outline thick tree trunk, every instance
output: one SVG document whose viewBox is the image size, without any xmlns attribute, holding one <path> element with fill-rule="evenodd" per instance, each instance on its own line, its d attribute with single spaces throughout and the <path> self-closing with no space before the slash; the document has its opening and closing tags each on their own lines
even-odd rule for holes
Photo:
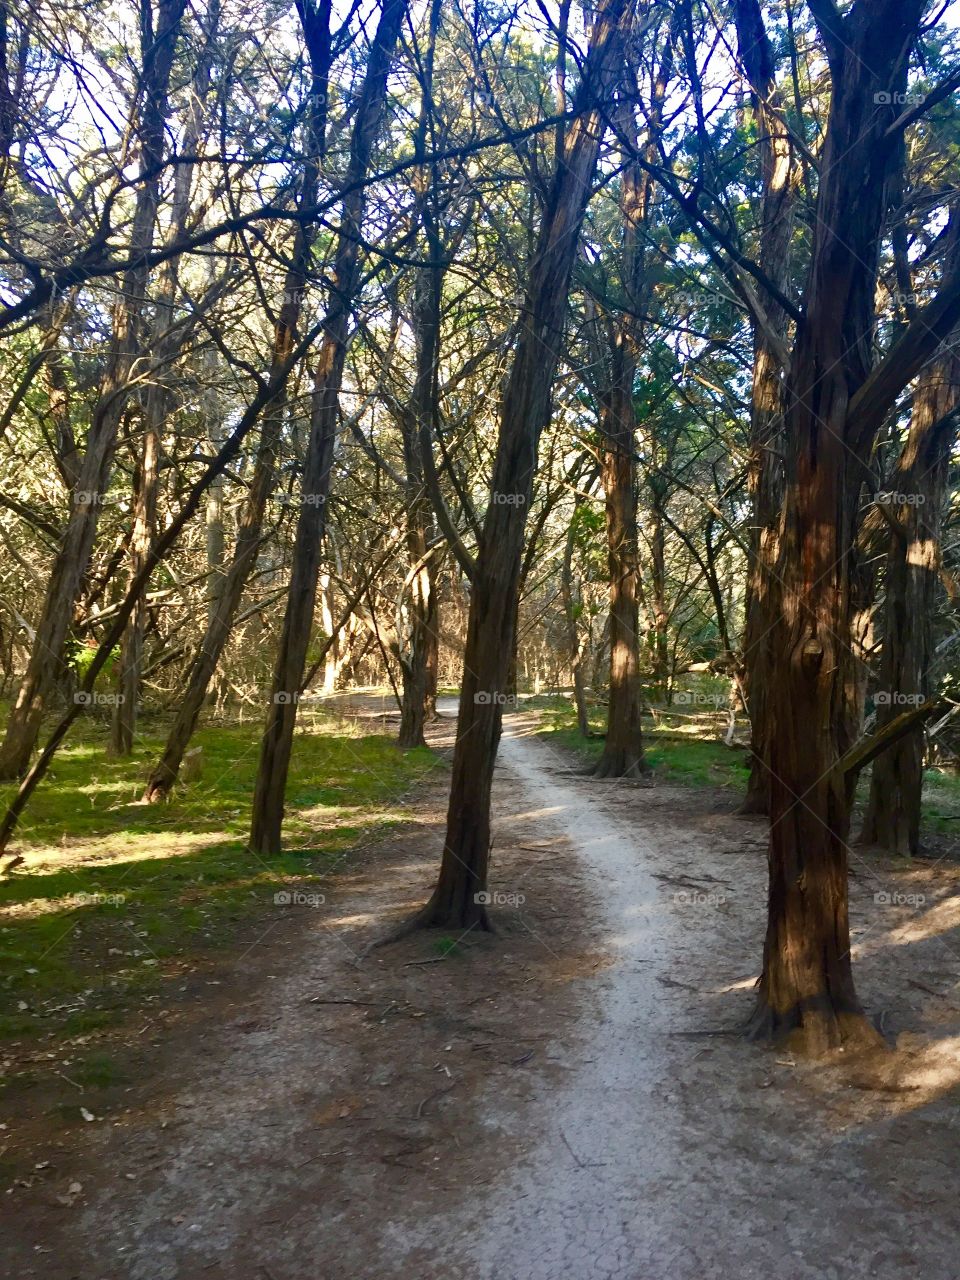
<svg viewBox="0 0 960 1280">
<path fill-rule="evenodd" d="M 755 324 L 748 481 L 753 507 L 743 649 L 742 681 L 751 723 L 751 769 L 745 798 L 739 810 L 744 814 L 769 813 L 768 724 L 766 690 L 771 673 L 762 666 L 767 650 L 764 640 L 774 620 L 768 586 L 769 575 L 776 562 L 778 523 L 783 494 L 781 453 L 782 415 L 781 389 L 782 367 L 777 341 L 786 339 L 788 315 L 774 299 L 767 303 L 768 327 Z M 789 283 L 797 172 L 781 98 L 775 79 L 775 55 L 765 29 L 759 0 L 735 0 L 734 9 L 740 58 L 750 84 L 758 133 L 762 190 L 760 215 L 759 262 L 767 277 L 783 292 Z"/>
<path fill-rule="evenodd" d="M 611 328 L 611 378 L 600 416 L 600 428 L 609 579 L 609 622 L 610 656 L 607 727 L 603 752 L 594 770 L 595 777 L 637 778 L 645 774 L 641 722 L 643 702 L 640 673 L 639 601 L 640 579 L 636 463 L 636 419 L 634 393 L 640 333 L 638 321 L 627 310 Z M 643 256 L 638 241 L 639 228 L 646 220 L 648 201 L 642 174 L 632 155 L 637 150 L 633 101 L 622 101 L 617 123 L 626 140 L 620 202 L 622 225 L 621 280 L 631 311 L 642 312 L 649 291 L 645 286 Z M 656 95 L 655 109 L 663 94 Z"/>
<path fill-rule="evenodd" d="M 936 362 L 919 378 L 914 394 L 911 426 L 905 450 L 891 482 L 891 493 L 885 498 L 894 525 L 886 561 L 882 651 L 878 697 L 877 730 L 881 729 L 912 705 L 923 702 L 932 692 L 929 668 L 932 656 L 931 621 L 939 583 L 941 524 L 949 461 L 957 434 L 954 412 L 960 402 L 960 362 L 953 355 Z M 886 749 L 873 763 L 869 801 L 859 839 L 903 856 L 918 856 L 923 778 L 924 733 L 921 725 Z"/>
<path fill-rule="evenodd" d="M 524 318 L 503 400 L 490 502 L 484 519 L 473 578 L 446 835 L 438 882 L 430 900 L 414 920 L 414 925 L 487 929 L 486 890 L 490 840 L 490 802 L 493 772 L 501 731 L 502 706 L 515 639 L 515 615 L 527 512 L 532 494 L 539 439 L 549 417 L 551 387 L 561 344 L 570 276 L 603 131 L 603 116 L 596 103 L 609 110 L 611 88 L 622 62 L 622 26 L 629 7 L 621 0 L 607 0 L 597 12 L 583 78 L 573 105 L 574 117 L 545 209 L 523 309 Z"/>
<path fill-rule="evenodd" d="M 302 498 L 297 527 L 288 600 L 273 677 L 271 700 L 262 744 L 254 800 L 250 844 L 254 853 L 265 855 L 280 852 L 284 800 L 299 697 L 313 619 L 327 498 L 339 415 L 339 399 L 347 348 L 350 313 L 359 282 L 359 251 L 365 201 L 364 181 L 382 118 L 388 73 L 407 7 L 406 0 L 384 0 L 356 110 L 335 261 L 331 300 L 315 376 L 310 427 L 302 483 Z"/>
<path fill-rule="evenodd" d="M 28 665 L 15 703 L 10 713 L 0 754 L 0 781 L 20 777 L 26 772 L 39 734 L 46 702 L 59 676 L 67 633 L 95 541 L 100 509 L 107 489 L 119 426 L 129 394 L 131 377 L 140 348 L 141 320 L 148 277 L 147 268 L 140 263 L 127 271 L 114 317 L 112 355 L 89 427 L 83 461 L 71 499 L 71 511 L 63 540 L 52 569 Z M 160 0 L 155 13 L 146 5 L 142 10 L 142 98 L 139 115 L 140 155 L 140 180 L 134 213 L 130 244 L 132 257 L 147 251 L 153 241 L 168 102 L 168 85 L 186 0 Z"/>
<path fill-rule="evenodd" d="M 856 6 L 845 20 L 819 0 L 815 10 L 830 57 L 833 97 L 822 163 L 804 316 L 793 352 L 785 398 L 786 488 L 776 569 L 768 583 L 775 621 L 767 638 L 769 737 L 771 813 L 768 922 L 754 1033 L 791 1037 L 799 1051 L 817 1054 L 850 1041 L 878 1042 L 858 1003 L 851 970 L 847 870 L 851 788 L 837 766 L 855 737 L 850 701 L 859 679 L 851 646 L 852 584 L 858 506 L 867 453 L 880 422 L 876 413 L 850 401 L 870 375 L 880 237 L 887 203 L 887 183 L 898 152 L 891 110 L 877 110 L 877 96 L 905 90 L 907 53 L 924 0 L 883 0 L 867 12 Z"/>
</svg>

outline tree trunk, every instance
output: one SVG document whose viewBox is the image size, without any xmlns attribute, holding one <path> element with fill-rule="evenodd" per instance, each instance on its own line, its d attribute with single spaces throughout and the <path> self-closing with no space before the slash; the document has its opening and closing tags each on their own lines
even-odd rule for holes
<svg viewBox="0 0 960 1280">
<path fill-rule="evenodd" d="M 622 25 L 630 7 L 622 0 L 607 0 L 597 12 L 583 77 L 573 104 L 574 118 L 544 212 L 523 309 L 523 321 L 503 399 L 491 493 L 474 568 L 445 842 L 438 881 L 430 900 L 414 920 L 413 925 L 489 929 L 486 892 L 490 840 L 490 801 L 494 765 L 501 732 L 502 705 L 515 638 L 515 615 L 527 511 L 532 494 L 539 439 L 549 417 L 551 388 L 561 343 L 570 277 L 603 132 L 603 115 L 597 104 L 608 110 L 612 86 L 622 62 Z"/>
<path fill-rule="evenodd" d="M 883 0 L 867 12 L 856 5 L 846 18 L 819 0 L 814 9 L 830 59 L 834 93 L 823 154 L 803 323 L 799 327 L 785 393 L 786 487 L 776 568 L 768 583 L 774 623 L 767 639 L 769 735 L 771 815 L 768 920 L 754 1034 L 791 1037 L 798 1051 L 817 1055 L 848 1041 L 878 1042 L 858 1002 L 851 970 L 847 870 L 851 788 L 838 766 L 856 735 L 850 701 L 858 676 L 851 646 L 852 581 L 858 507 L 868 451 L 882 419 L 870 400 L 851 402 L 871 374 L 879 245 L 887 204 L 887 184 L 899 152 L 890 110 L 877 110 L 878 96 L 906 90 L 906 54 L 924 6 L 922 0 Z"/>
<path fill-rule="evenodd" d="M 923 702 L 932 692 L 929 668 L 932 656 L 931 620 L 939 584 L 941 522 L 949 461 L 957 434 L 954 412 L 960 402 L 960 360 L 950 355 L 932 365 L 920 376 L 914 394 L 911 426 L 904 454 L 893 476 L 889 498 L 895 529 L 891 534 L 886 562 L 882 652 L 879 681 L 877 727 L 878 732 L 911 705 Z M 918 856 L 923 778 L 924 732 L 920 726 L 896 741 L 873 763 L 870 794 L 860 837 L 862 843 L 876 845 L 901 856 Z"/>
<path fill-rule="evenodd" d="M 574 501 L 574 510 L 568 529 L 561 571 L 561 595 L 567 629 L 569 660 L 574 689 L 574 702 L 579 733 L 585 738 L 591 737 L 583 674 L 583 644 L 578 623 L 578 613 L 573 591 L 572 570 L 573 554 L 576 538 L 578 513 L 584 501 L 583 496 L 577 491 Z"/>
<path fill-rule="evenodd" d="M 649 604 L 652 625 L 650 639 L 652 652 L 653 686 L 660 701 L 669 705 L 671 694 L 671 669 L 668 628 L 670 615 L 667 600 L 666 561 L 666 530 L 665 509 L 667 486 L 665 477 L 655 464 L 647 478 L 651 496 L 649 512 L 650 576 L 651 580 Z M 661 449 L 655 440 L 651 440 L 651 451 L 655 463 Z"/>
<path fill-rule="evenodd" d="M 405 467 L 405 503 L 406 543 L 409 565 L 406 584 L 409 588 L 409 635 L 404 647 L 398 625 L 398 654 L 402 676 L 401 721 L 397 742 L 401 747 L 425 745 L 424 726 L 428 716 L 436 714 L 435 668 L 431 690 L 431 656 L 436 654 L 437 609 L 434 560 L 428 541 L 432 520 L 432 505 L 425 481 L 421 440 L 430 436 L 439 417 L 438 370 L 443 277 L 443 247 L 429 194 L 429 169 L 424 165 L 416 174 L 421 218 L 429 257 L 439 264 L 421 269 L 415 274 L 411 315 L 416 351 L 416 373 L 408 410 L 399 414 Z M 420 155 L 424 152 L 431 105 L 437 29 L 440 15 L 440 0 L 431 0 L 429 30 L 422 72 L 420 116 L 415 144 Z"/>
<path fill-rule="evenodd" d="M 224 522 L 224 485 L 222 477 L 211 486 L 205 508 L 205 532 L 207 579 L 206 586 L 207 626 L 211 622 L 217 611 L 219 599 L 225 583 L 226 532 Z M 212 387 L 206 397 L 206 426 L 210 450 L 213 455 L 219 450 L 223 440 L 223 431 L 218 412 L 216 392 Z M 208 367 L 211 375 L 214 369 L 212 360 Z"/>
<path fill-rule="evenodd" d="M 114 755 L 127 756 L 132 752 L 135 738 L 147 613 L 145 590 L 138 599 L 123 637 L 119 658 L 116 700 L 111 723 L 111 749 Z M 135 581 L 146 563 L 155 538 L 159 479 L 160 439 L 157 419 L 151 411 L 150 400 L 154 398 L 148 395 L 145 410 L 144 440 L 138 470 L 135 498 L 133 528 L 130 543 L 130 583 Z M 151 387 L 150 391 L 157 392 L 159 388 Z"/>
<path fill-rule="evenodd" d="M 638 231 L 645 222 L 649 199 L 639 167 L 630 155 L 637 150 L 634 105 L 630 100 L 622 102 L 617 121 L 626 140 L 620 204 L 622 226 L 621 279 L 630 306 L 611 327 L 611 381 L 601 410 L 602 477 L 605 499 L 610 611 L 609 616 L 610 656 L 607 727 L 603 752 L 594 770 L 595 777 L 638 778 L 647 771 L 643 753 L 641 718 L 643 703 L 640 673 L 639 609 L 640 574 L 637 505 L 635 384 L 639 342 L 639 324 L 630 311 L 642 312 L 649 290 L 645 287 L 643 254 L 638 243 Z M 655 95 L 654 110 L 658 110 L 662 91 Z"/>
<path fill-rule="evenodd" d="M 606 526 L 610 587 L 609 637 L 610 641 L 610 663 L 607 728 L 604 750 L 594 770 L 594 776 L 638 778 L 647 772 L 643 753 L 641 721 L 643 703 L 639 665 L 639 617 L 638 600 L 639 566 L 637 525 L 633 391 L 634 362 L 621 341 L 616 381 L 603 417 L 604 447 L 602 473 L 606 502 Z"/>
<path fill-rule="evenodd" d="M 140 351 L 142 314 L 149 272 L 137 256 L 147 252 L 153 241 L 168 102 L 168 85 L 186 0 L 159 0 L 155 14 L 148 5 L 141 8 L 142 98 L 139 115 L 140 174 L 129 248 L 137 264 L 126 273 L 114 316 L 112 354 L 88 431 L 85 453 L 71 501 L 68 524 L 49 579 L 41 615 L 24 678 L 9 716 L 0 754 L 0 781 L 20 777 L 27 772 L 49 695 L 57 681 L 69 625 L 95 542 L 100 508 L 107 489 L 118 430 L 129 395 L 132 371 Z"/>
<path fill-rule="evenodd" d="M 763 641 L 774 619 L 768 587 L 769 575 L 776 561 L 778 522 L 783 493 L 782 464 L 781 361 L 776 340 L 786 338 L 789 316 L 772 298 L 767 305 L 768 327 L 755 324 L 748 486 L 753 505 L 744 634 L 742 682 L 751 722 L 751 769 L 745 798 L 739 811 L 744 814 L 769 813 L 768 724 L 765 695 L 770 673 L 761 668 L 767 649 Z M 797 175 L 792 146 L 775 77 L 776 57 L 765 28 L 759 0 L 735 0 L 734 9 L 740 58 L 753 92 L 753 106 L 759 138 L 761 185 L 759 263 L 770 281 L 784 292 L 789 282 Z"/>
<path fill-rule="evenodd" d="M 407 8 L 406 0 L 385 0 L 356 110 L 336 252 L 330 305 L 315 375 L 310 428 L 302 481 L 302 498 L 297 527 L 288 600 L 275 667 L 255 791 L 250 842 L 251 851 L 263 855 L 280 853 L 284 799 L 298 703 L 313 619 L 327 498 L 339 415 L 339 399 L 347 348 L 350 313 L 359 282 L 359 251 L 365 201 L 364 181 L 382 117 L 390 64 Z"/>
<path fill-rule="evenodd" d="M 215 598 L 208 599 L 208 618 L 201 646 L 192 664 L 164 749 L 149 777 L 143 796 L 144 802 L 157 803 L 166 799 L 174 786 L 184 754 L 194 732 L 216 667 L 230 636 L 243 593 L 260 549 L 265 512 L 277 481 L 277 461 L 281 446 L 287 399 L 285 381 L 265 409 L 255 464 L 239 523 L 236 541 L 228 570 L 219 581 Z M 310 152 L 304 164 L 299 200 L 303 209 L 316 204 L 326 107 L 326 93 L 331 54 L 329 29 L 319 17 L 312 26 L 308 9 L 303 10 L 304 33 L 311 61 Z M 273 334 L 271 377 L 289 360 L 302 312 L 302 303 L 316 230 L 312 221 L 298 225 Z"/>
<path fill-rule="evenodd" d="M 172 410 L 171 373 L 182 340 L 176 328 L 174 307 L 179 287 L 179 260 L 174 257 L 163 265 L 157 290 L 153 322 L 156 368 L 143 396 L 143 443 L 135 472 L 134 521 L 129 547 L 129 583 L 136 581 L 150 554 L 156 535 L 162 430 Z M 117 697 L 111 725 L 111 750 L 117 757 L 132 753 L 136 730 L 147 616 L 145 594 L 136 603 L 121 644 L 117 681 Z M 181 151 L 188 156 L 196 152 L 201 135 L 206 97 L 209 90 L 214 37 L 219 23 L 219 3 L 209 8 L 207 38 L 193 77 Z M 171 244 L 186 233 L 194 176 L 191 164 L 177 166 L 167 241 Z M 222 476 L 211 489 L 211 495 L 222 492 Z M 206 396 L 208 409 L 212 397 Z"/>
</svg>

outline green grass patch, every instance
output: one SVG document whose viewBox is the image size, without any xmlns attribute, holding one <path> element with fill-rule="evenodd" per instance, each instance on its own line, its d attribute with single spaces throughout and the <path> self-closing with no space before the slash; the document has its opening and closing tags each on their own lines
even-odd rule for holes
<svg viewBox="0 0 960 1280">
<path fill-rule="evenodd" d="M 740 790 L 745 788 L 749 772 L 748 755 L 743 749 L 727 747 L 722 740 L 717 718 L 710 715 L 690 715 L 684 706 L 684 717 L 675 719 L 668 714 L 658 715 L 657 721 L 647 716 L 643 725 L 645 753 L 648 764 L 655 772 L 671 782 L 700 787 L 719 787 Z M 595 763 L 603 752 L 604 742 L 601 736 L 584 739 L 577 728 L 575 711 L 570 701 L 561 697 L 537 699 L 542 724 L 541 735 L 553 743 L 578 754 L 586 767 Z M 598 736 L 605 731 L 605 709 L 594 705 L 589 710 L 590 727 Z"/>
<path fill-rule="evenodd" d="M 361 840 L 404 820 L 403 796 L 437 761 L 429 749 L 398 750 L 391 735 L 366 734 L 321 712 L 306 712 L 296 739 L 288 787 L 284 854 L 265 861 L 246 850 L 261 725 L 207 726 L 195 736 L 204 753 L 201 778 L 176 790 L 169 804 L 148 807 L 139 803 L 146 775 L 163 741 L 162 726 L 154 720 L 130 759 L 114 760 L 105 752 L 105 727 L 91 719 L 58 755 L 53 770 L 34 796 L 15 844 L 26 864 L 0 883 L 0 1036 L 56 1029 L 75 1035 L 108 1025 L 155 991 L 165 978 L 184 971 L 198 953 L 235 943 L 250 918 L 275 912 L 274 893 L 322 881 Z M 2 787 L 0 804 L 12 794 L 12 787 Z"/>
<path fill-rule="evenodd" d="M 945 770 L 931 768 L 925 771 L 923 788 L 922 823 L 924 828 L 942 835 L 954 838 L 960 836 L 960 776 Z"/>
</svg>

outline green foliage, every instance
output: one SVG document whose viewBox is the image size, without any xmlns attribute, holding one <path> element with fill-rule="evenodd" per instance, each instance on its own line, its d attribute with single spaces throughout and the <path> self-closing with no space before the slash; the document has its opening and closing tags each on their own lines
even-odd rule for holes
<svg viewBox="0 0 960 1280">
<path fill-rule="evenodd" d="M 97 652 L 96 647 L 87 646 L 75 638 L 70 638 L 66 646 L 66 657 L 68 665 L 73 669 L 80 681 L 84 680 L 92 664 Z M 98 677 L 101 682 L 109 683 L 115 673 L 115 667 L 120 655 L 120 646 L 115 646 L 112 650 Z"/>
</svg>

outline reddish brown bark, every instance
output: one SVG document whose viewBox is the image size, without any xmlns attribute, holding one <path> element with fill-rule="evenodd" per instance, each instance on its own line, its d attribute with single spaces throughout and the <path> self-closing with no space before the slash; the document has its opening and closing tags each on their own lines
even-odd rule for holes
<svg viewBox="0 0 960 1280">
<path fill-rule="evenodd" d="M 847 845 L 851 799 L 848 776 L 838 767 L 856 735 L 850 703 L 860 682 L 851 644 L 857 513 L 867 454 L 892 401 L 955 322 L 960 305 L 955 281 L 872 371 L 878 257 L 890 179 L 900 154 L 892 107 L 882 107 L 885 95 L 905 92 L 907 55 L 924 7 L 922 0 L 882 0 L 866 9 L 855 5 L 844 18 L 827 0 L 810 1 L 831 61 L 833 97 L 823 153 L 804 315 L 795 343 L 785 397 L 786 483 L 776 570 L 770 581 L 773 624 L 767 643 L 770 738 L 771 808 L 768 921 L 758 1005 L 752 1028 L 756 1034 L 792 1037 L 799 1051 L 817 1054 L 849 1041 L 877 1041 L 857 998 L 851 969 L 847 874 Z"/>
<path fill-rule="evenodd" d="M 551 386 L 561 344 L 570 276 L 604 126 L 598 102 L 608 111 L 612 88 L 622 64 L 622 29 L 629 7 L 621 0 L 607 0 L 597 11 L 583 77 L 572 106 L 576 121 L 571 125 L 543 215 L 537 248 L 527 286 L 522 325 L 503 399 L 491 494 L 481 534 L 473 576 L 458 724 L 445 840 L 439 878 L 431 899 L 413 922 L 417 925 L 489 929 L 485 900 L 490 842 L 490 797 L 505 693 L 515 637 L 515 615 L 527 512 L 532 494 L 539 439 L 549 418 Z"/>
<path fill-rule="evenodd" d="M 911 425 L 905 449 L 882 500 L 887 503 L 888 517 L 893 522 L 885 568 L 882 653 L 879 676 L 877 727 L 879 731 L 910 706 L 922 702 L 933 693 L 929 668 L 932 656 L 931 621 L 939 585 L 942 516 L 949 461 L 957 433 L 956 409 L 960 403 L 960 361 L 952 354 L 932 364 L 919 378 L 914 393 Z M 919 847 L 925 737 L 920 726 L 897 741 L 873 763 L 870 793 L 860 839 L 902 856 L 918 856 Z"/>
<path fill-rule="evenodd" d="M 747 792 L 740 813 L 769 813 L 768 724 L 766 694 L 770 673 L 762 667 L 767 650 L 764 639 L 774 619 L 768 579 L 776 560 L 778 523 L 783 494 L 782 465 L 782 362 L 777 340 L 786 340 L 789 316 L 774 298 L 766 297 L 767 326 L 755 323 L 748 480 L 753 508 L 743 650 L 742 686 L 747 699 L 751 723 L 751 768 Z M 775 79 L 776 61 L 758 0 L 735 0 L 734 9 L 740 59 L 751 88 L 758 141 L 762 192 L 759 229 L 759 263 L 769 280 L 784 292 L 790 277 L 790 251 L 798 174 L 784 113 L 784 106 Z"/>
</svg>

